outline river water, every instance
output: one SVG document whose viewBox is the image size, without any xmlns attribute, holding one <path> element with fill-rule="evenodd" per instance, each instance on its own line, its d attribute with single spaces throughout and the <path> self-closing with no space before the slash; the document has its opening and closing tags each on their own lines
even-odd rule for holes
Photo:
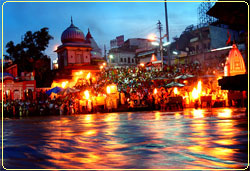
<svg viewBox="0 0 250 171">
<path fill-rule="evenodd" d="M 184 111 L 170 112 L 133 112 L 77 115 L 65 116 L 50 116 L 28 117 L 16 119 L 3 119 L 3 134 L 3 162 L 6 169 L 49 169 L 53 170 L 60 169 L 94 169 L 98 170 L 105 169 L 243 169 L 247 166 L 248 156 L 247 152 L 248 134 L 247 128 L 248 124 L 244 109 L 217 108 L 215 109 L 204 109 L 200 110 L 186 109 Z"/>
</svg>

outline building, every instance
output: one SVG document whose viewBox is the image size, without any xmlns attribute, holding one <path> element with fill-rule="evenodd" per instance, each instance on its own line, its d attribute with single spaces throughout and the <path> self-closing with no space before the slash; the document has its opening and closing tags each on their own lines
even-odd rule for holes
<svg viewBox="0 0 250 171">
<path fill-rule="evenodd" d="M 90 43 L 86 42 L 84 34 L 79 28 L 74 25 L 72 19 L 71 20 L 71 24 L 67 29 L 62 32 L 61 39 L 62 45 L 58 46 L 56 51 L 58 55 L 58 61 L 59 69 L 68 69 L 72 68 L 91 64 L 91 53 L 92 47 L 91 49 Z"/>
<path fill-rule="evenodd" d="M 109 54 L 109 58 L 108 60 L 110 65 L 115 66 L 134 66 L 140 63 L 140 60 L 136 57 L 138 49 L 140 51 L 144 51 L 148 49 L 150 47 L 152 47 L 151 43 L 149 40 L 140 38 L 130 38 L 132 39 L 127 39 L 120 47 L 112 48 L 110 49 Z"/>
<path fill-rule="evenodd" d="M 2 78 L 2 73 L 0 73 L 1 80 L 0 91 L 2 91 L 2 80 L 3 82 L 3 100 L 32 100 L 36 98 L 36 80 L 34 80 L 34 72 L 22 72 L 20 77 L 19 75 L 18 77 L 18 65 L 16 64 L 14 64 L 4 70 L 3 76 Z"/>
<path fill-rule="evenodd" d="M 80 72 L 84 74 L 81 74 L 85 76 L 90 72 L 93 73 L 100 72 L 99 64 L 105 62 L 101 55 L 101 50 L 98 46 L 96 42 L 91 34 L 89 28 L 86 37 L 85 37 L 83 32 L 77 27 L 73 24 L 73 20 L 71 18 L 71 25 L 62 32 L 61 39 L 62 45 L 58 46 L 56 50 L 58 57 L 58 69 L 55 76 L 52 86 L 62 82 L 71 80 L 72 85 L 74 81 L 72 80 L 75 74 Z M 54 67 L 56 70 L 57 66 L 56 60 Z"/>
<path fill-rule="evenodd" d="M 224 25 L 223 26 L 211 25 L 199 28 L 200 27 L 191 25 L 185 29 L 179 38 L 175 38 L 175 42 L 172 43 L 170 47 L 171 57 L 171 64 L 181 64 L 196 63 L 200 64 L 204 68 L 212 68 L 210 67 L 216 68 L 222 72 L 223 72 L 223 68 L 230 49 L 233 42 L 240 42 L 240 37 L 239 33 L 235 30 L 229 28 L 228 26 Z M 244 50 L 246 46 L 239 45 L 239 49 Z"/>
</svg>

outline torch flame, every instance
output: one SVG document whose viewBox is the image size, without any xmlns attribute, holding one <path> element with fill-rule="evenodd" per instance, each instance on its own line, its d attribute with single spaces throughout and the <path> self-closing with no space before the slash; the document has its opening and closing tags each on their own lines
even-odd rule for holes
<svg viewBox="0 0 250 171">
<path fill-rule="evenodd" d="M 90 74 L 91 76 L 90 71 L 87 75 L 86 79 L 90 79 Z"/>
<path fill-rule="evenodd" d="M 88 100 L 90 96 L 89 93 L 89 91 L 87 90 L 85 91 L 84 92 L 85 98 Z"/>
<path fill-rule="evenodd" d="M 155 88 L 154 90 L 154 94 L 157 94 L 157 89 Z"/>
<path fill-rule="evenodd" d="M 192 92 L 192 95 L 193 99 L 198 99 L 199 96 L 198 91 L 195 87 Z"/>
<path fill-rule="evenodd" d="M 174 94 L 177 95 L 178 94 L 178 90 L 176 86 L 174 89 Z"/>
<path fill-rule="evenodd" d="M 111 90 L 110 92 L 110 88 L 111 87 L 107 86 L 107 93 L 110 94 Z"/>
<path fill-rule="evenodd" d="M 201 94 L 202 90 L 202 83 L 203 82 L 199 81 L 197 87 L 198 94 Z"/>
</svg>

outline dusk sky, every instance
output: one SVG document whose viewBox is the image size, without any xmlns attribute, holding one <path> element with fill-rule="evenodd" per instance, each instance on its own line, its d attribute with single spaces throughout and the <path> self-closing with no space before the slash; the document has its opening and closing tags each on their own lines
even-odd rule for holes
<svg viewBox="0 0 250 171">
<path fill-rule="evenodd" d="M 104 43 L 109 51 L 110 41 L 111 40 L 120 35 L 124 35 L 125 39 L 132 38 L 146 38 L 150 33 L 154 33 L 159 37 L 159 33 L 157 30 L 157 23 L 159 19 L 163 25 L 163 32 L 165 35 L 165 21 L 164 2 L 141 2 L 137 3 L 133 2 L 124 3 L 114 2 L 75 2 L 41 2 L 37 3 L 33 2 L 9 2 L 4 4 L 3 11 L 3 30 L 3 43 L 4 49 L 7 42 L 12 40 L 15 44 L 20 43 L 22 34 L 23 35 L 29 30 L 33 32 L 37 31 L 44 27 L 49 27 L 49 34 L 54 37 L 45 53 L 54 59 L 58 56 L 53 51 L 55 47 L 61 44 L 61 34 L 66 28 L 70 26 L 70 19 L 72 15 L 74 25 L 81 29 L 86 37 L 88 27 L 92 35 L 101 49 L 103 49 Z M 174 36 L 179 36 L 181 33 L 187 26 L 192 24 L 197 25 L 197 8 L 200 4 L 200 2 L 168 2 L 168 16 L 170 36 L 170 42 Z"/>
</svg>

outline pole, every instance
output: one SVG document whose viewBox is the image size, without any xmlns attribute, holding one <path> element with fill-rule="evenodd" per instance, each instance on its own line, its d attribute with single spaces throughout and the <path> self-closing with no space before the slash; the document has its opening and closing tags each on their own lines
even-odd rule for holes
<svg viewBox="0 0 250 171">
<path fill-rule="evenodd" d="M 163 72 L 163 67 L 164 67 L 163 64 L 164 66 L 163 59 L 163 48 L 162 41 L 161 32 L 162 28 L 160 20 L 159 20 L 157 24 L 158 24 L 158 27 L 160 35 L 160 50 L 161 62 L 161 66 L 162 68 L 161 68 Z"/>
<path fill-rule="evenodd" d="M 169 33 L 168 21 L 167 6 L 167 2 L 166 1 L 164 2 L 165 6 L 165 13 L 166 27 L 166 39 L 168 43 L 169 41 L 169 36 L 170 38 Z M 169 54 L 170 49 L 168 45 L 167 47 L 167 51 L 168 61 L 169 66 L 171 64 L 171 60 L 170 53 Z"/>
</svg>

